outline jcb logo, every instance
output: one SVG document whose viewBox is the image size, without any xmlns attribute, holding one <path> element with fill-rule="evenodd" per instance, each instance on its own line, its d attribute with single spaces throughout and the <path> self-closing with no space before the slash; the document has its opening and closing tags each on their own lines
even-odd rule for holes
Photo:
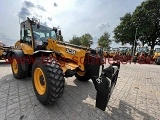
<svg viewBox="0 0 160 120">
<path fill-rule="evenodd" d="M 68 53 L 74 55 L 76 54 L 76 51 L 71 49 L 66 48 L 66 53 Z"/>
</svg>

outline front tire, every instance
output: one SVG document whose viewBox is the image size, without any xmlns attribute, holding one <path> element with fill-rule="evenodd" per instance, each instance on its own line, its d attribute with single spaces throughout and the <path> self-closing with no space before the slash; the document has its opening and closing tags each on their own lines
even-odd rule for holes
<svg viewBox="0 0 160 120">
<path fill-rule="evenodd" d="M 61 69 L 59 64 L 53 59 L 49 61 L 46 60 L 48 59 L 37 58 L 34 63 L 32 69 L 32 80 L 34 89 L 36 96 L 41 103 L 46 106 L 51 104 L 56 101 L 62 96 L 64 89 L 65 82 L 63 73 L 62 69 Z"/>
</svg>

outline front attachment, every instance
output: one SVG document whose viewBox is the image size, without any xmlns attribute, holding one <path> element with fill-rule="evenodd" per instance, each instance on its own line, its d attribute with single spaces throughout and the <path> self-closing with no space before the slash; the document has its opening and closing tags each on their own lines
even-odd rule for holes
<svg viewBox="0 0 160 120">
<path fill-rule="evenodd" d="M 97 83 L 95 85 L 96 91 L 97 89 L 96 103 L 96 107 L 104 111 L 105 111 L 107 105 L 111 95 L 113 91 L 114 87 L 116 84 L 119 72 L 120 67 L 120 63 L 114 63 L 112 64 L 108 67 L 102 70 L 102 72 L 99 78 L 98 78 L 94 80 L 92 78 L 93 82 Z"/>
</svg>

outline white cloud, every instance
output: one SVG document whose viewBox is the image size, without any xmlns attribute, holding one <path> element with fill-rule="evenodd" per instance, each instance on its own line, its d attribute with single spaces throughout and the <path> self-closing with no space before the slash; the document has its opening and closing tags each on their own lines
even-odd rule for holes
<svg viewBox="0 0 160 120">
<path fill-rule="evenodd" d="M 4 34 L 9 34 L 11 38 L 15 41 L 19 39 L 19 29 L 20 27 L 18 21 L 18 15 L 19 11 L 22 18 L 25 19 L 26 16 L 35 17 L 39 18 L 42 23 L 46 23 L 51 27 L 56 26 L 57 28 L 58 24 L 61 27 L 63 36 L 65 40 L 69 40 L 75 33 L 78 37 L 85 33 L 90 33 L 93 37 L 95 42 L 93 46 L 96 46 L 96 39 L 97 39 L 106 31 L 110 33 L 112 37 L 113 36 L 112 32 L 116 26 L 117 25 L 119 24 L 119 17 L 121 17 L 127 12 L 131 12 L 144 0 L 139 0 L 135 1 L 131 0 L 122 0 L 124 1 L 116 0 L 107 0 L 103 1 L 93 0 L 68 0 L 70 1 L 62 0 L 49 0 L 45 1 L 35 0 L 28 0 L 27 2 L 23 2 L 26 0 L 15 0 L 14 2 L 11 0 L 7 0 L 11 2 L 11 4 L 7 4 L 9 3 L 3 0 L 3 5 L 0 9 L 1 13 L 0 14 L 3 17 L 0 19 L 3 19 L 0 24 L 0 28 L 4 28 L 3 31 Z M 114 42 L 113 45 L 117 45 Z M 57 6 L 53 4 L 55 4 L 56 2 Z"/>
<path fill-rule="evenodd" d="M 110 26 L 109 25 L 108 23 L 101 23 L 96 26 L 96 27 L 100 29 L 101 30 L 106 28 Z"/>
</svg>

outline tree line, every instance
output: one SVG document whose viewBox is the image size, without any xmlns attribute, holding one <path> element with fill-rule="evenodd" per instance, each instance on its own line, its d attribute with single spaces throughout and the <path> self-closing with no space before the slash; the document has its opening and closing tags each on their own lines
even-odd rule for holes
<svg viewBox="0 0 160 120">
<path fill-rule="evenodd" d="M 90 47 L 94 42 L 93 43 L 93 38 L 91 34 L 87 33 L 83 34 L 85 35 L 79 36 L 73 35 L 72 39 L 69 40 L 69 43 L 77 45 L 86 47 Z M 97 46 L 99 46 L 105 48 L 110 48 L 111 41 L 110 38 L 110 34 L 108 32 L 104 32 L 104 34 L 100 36 L 97 43 L 96 42 Z"/>
<path fill-rule="evenodd" d="M 130 12 L 125 14 L 123 17 L 120 17 L 120 24 L 117 26 L 116 27 L 113 32 L 114 32 L 114 41 L 117 43 L 121 42 L 123 45 L 127 43 L 128 43 L 133 46 L 137 46 L 139 40 L 141 43 L 141 45 L 145 45 L 146 44 L 152 48 L 150 49 L 154 49 L 155 45 L 160 45 L 160 39 L 159 41 L 160 33 L 160 0 L 147 0 L 143 2 L 138 6 L 137 6 L 133 13 Z M 136 47 L 135 48 L 136 50 Z"/>
</svg>

